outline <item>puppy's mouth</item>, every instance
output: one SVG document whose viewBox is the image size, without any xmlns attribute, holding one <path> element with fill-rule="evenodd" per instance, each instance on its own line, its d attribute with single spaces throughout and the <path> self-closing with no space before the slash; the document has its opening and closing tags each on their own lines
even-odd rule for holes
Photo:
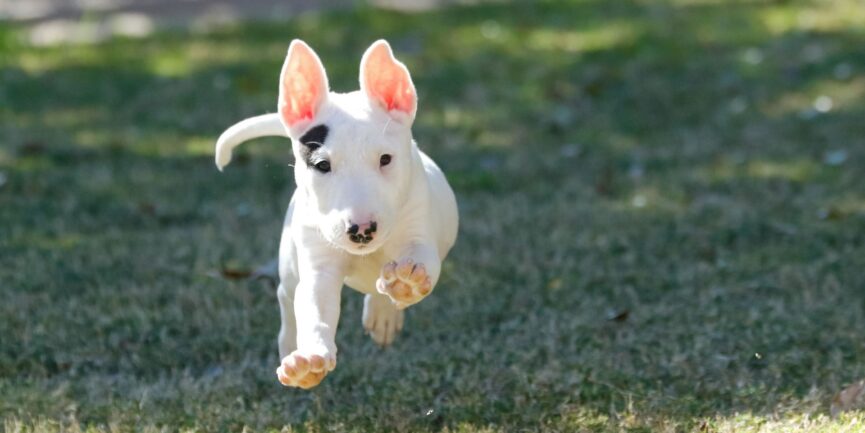
<svg viewBox="0 0 865 433">
<path fill-rule="evenodd" d="M 386 231 L 379 229 L 379 232 L 368 240 L 365 239 L 360 241 L 352 240 L 349 233 L 345 233 L 344 230 L 320 227 L 321 234 L 328 242 L 331 246 L 338 249 L 354 255 L 367 255 L 375 252 L 383 245 L 388 236 Z"/>
<path fill-rule="evenodd" d="M 367 243 L 353 243 L 347 239 L 343 239 L 341 243 L 341 248 L 348 252 L 352 254 L 359 255 L 365 255 L 370 254 L 374 252 L 381 246 L 381 242 L 375 239 Z"/>
<path fill-rule="evenodd" d="M 351 254 L 358 255 L 365 255 L 370 254 L 378 250 L 384 242 L 386 238 L 386 233 L 380 233 L 368 242 L 354 242 L 347 236 L 341 236 L 336 243 L 342 249 Z"/>
</svg>

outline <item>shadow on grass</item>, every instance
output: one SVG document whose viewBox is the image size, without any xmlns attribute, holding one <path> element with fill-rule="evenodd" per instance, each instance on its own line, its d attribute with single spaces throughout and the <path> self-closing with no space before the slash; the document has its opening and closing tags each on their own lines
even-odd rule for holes
<svg viewBox="0 0 865 433">
<path fill-rule="evenodd" d="M 8 178 L 0 193 L 0 225 L 2 294 L 0 373 L 1 415 L 107 423 L 196 426 L 209 430 L 271 428 L 294 422 L 299 430 L 420 431 L 498 429 L 576 430 L 694 428 L 704 419 L 748 411 L 763 416 L 821 412 L 831 391 L 864 374 L 862 269 L 865 221 L 865 191 L 856 176 L 865 164 L 860 126 L 864 105 L 843 95 L 863 91 L 858 73 L 865 65 L 860 33 L 842 26 L 803 30 L 798 13 L 826 14 L 830 24 L 844 20 L 808 2 L 716 4 L 580 2 L 474 6 L 409 16 L 366 9 L 348 13 L 305 16 L 289 23 L 254 23 L 203 35 L 165 33 L 146 40 L 41 50 L 10 46 L 3 67 L 2 113 L 10 119 L 0 131 L 0 169 Z M 225 260 L 251 266 L 274 255 L 282 213 L 292 188 L 285 140 L 247 145 L 246 156 L 220 176 L 211 165 L 210 142 L 227 124 L 273 108 L 276 75 L 289 39 L 302 36 L 320 52 L 336 90 L 355 88 L 358 58 L 369 41 L 385 35 L 412 70 L 422 101 L 415 137 L 447 172 L 461 203 L 462 231 L 437 294 L 411 311 L 408 328 L 394 349 L 378 352 L 361 333 L 359 296 L 346 292 L 340 336 L 340 368 L 312 393 L 281 390 L 273 379 L 277 311 L 273 296 L 254 283 L 227 282 L 211 276 Z M 826 113 L 813 110 L 813 99 L 829 94 L 839 105 Z M 827 164 L 825 154 L 841 150 L 843 162 Z"/>
</svg>

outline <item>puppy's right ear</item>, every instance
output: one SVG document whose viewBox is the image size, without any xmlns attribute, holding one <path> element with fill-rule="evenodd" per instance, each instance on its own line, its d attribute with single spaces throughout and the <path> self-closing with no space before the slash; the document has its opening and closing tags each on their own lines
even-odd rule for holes
<svg viewBox="0 0 865 433">
<path fill-rule="evenodd" d="M 289 132 L 293 136 L 300 132 L 317 114 L 326 98 L 329 90 L 327 77 L 321 61 L 314 51 L 303 41 L 296 39 L 291 44 L 281 72 L 278 105 L 278 109 L 281 120 Z"/>
<path fill-rule="evenodd" d="M 360 72 L 360 86 L 370 100 L 396 120 L 410 126 L 414 119 L 417 108 L 417 95 L 408 70 L 405 65 L 394 57 L 390 45 L 383 39 L 377 41 L 370 46 L 362 57 Z"/>
</svg>

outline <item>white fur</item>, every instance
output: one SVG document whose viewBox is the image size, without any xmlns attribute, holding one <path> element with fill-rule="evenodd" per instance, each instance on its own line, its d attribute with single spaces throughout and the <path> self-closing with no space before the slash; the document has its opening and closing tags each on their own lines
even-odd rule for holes
<svg viewBox="0 0 865 433">
<path fill-rule="evenodd" d="M 267 114 L 246 119 L 234 125 L 221 134 L 217 141 L 215 151 L 217 168 L 221 171 L 230 163 L 232 155 L 233 148 L 246 141 L 263 136 L 285 136 L 285 128 L 280 122 L 277 114 Z"/>
<path fill-rule="evenodd" d="M 295 156 L 294 173 L 297 188 L 290 202 L 283 226 L 279 255 L 280 284 L 278 291 L 282 322 L 279 338 L 279 350 L 284 366 L 293 362 L 288 356 L 320 356 L 327 361 L 327 371 L 335 366 L 337 349 L 334 339 L 339 317 L 341 288 L 344 284 L 365 294 L 363 324 L 379 345 L 389 345 L 403 325 L 403 308 L 409 303 L 396 303 L 376 287 L 384 284 L 382 269 L 388 263 L 410 260 L 425 267 L 433 287 L 440 276 L 441 263 L 454 243 L 457 234 L 458 216 L 455 197 L 440 169 L 413 142 L 410 126 L 415 114 L 387 112 L 364 90 L 344 94 L 327 92 L 311 121 L 286 126 L 278 113 L 243 120 L 223 133 L 216 146 L 216 163 L 220 170 L 230 161 L 232 149 L 240 143 L 259 136 L 278 135 L 291 137 Z M 331 162 L 331 173 L 320 173 L 302 161 L 300 137 L 310 126 L 326 124 L 330 131 L 319 152 Z M 346 228 L 350 222 L 364 222 L 377 220 L 378 231 L 369 244 L 357 244 L 348 239 Z M 390 165 L 379 167 L 379 157 L 386 153 L 394 156 Z"/>
</svg>

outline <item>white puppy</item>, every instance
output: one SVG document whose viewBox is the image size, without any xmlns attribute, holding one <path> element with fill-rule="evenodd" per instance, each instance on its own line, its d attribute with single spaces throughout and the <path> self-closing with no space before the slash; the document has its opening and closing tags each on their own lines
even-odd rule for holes
<svg viewBox="0 0 865 433">
<path fill-rule="evenodd" d="M 284 223 L 279 254 L 280 285 L 278 291 L 282 322 L 279 337 L 281 364 L 276 372 L 281 383 L 306 389 L 316 386 L 336 364 L 335 336 L 340 310 L 340 296 L 343 283 L 365 294 L 362 324 L 378 345 L 389 345 L 404 323 L 403 308 L 418 302 L 430 293 L 439 278 L 442 261 L 456 240 L 458 217 L 455 197 L 439 167 L 416 146 L 410 129 L 416 113 L 417 96 L 407 68 L 394 58 L 389 44 L 382 39 L 369 46 L 360 63 L 360 90 L 344 94 L 329 92 L 327 75 L 316 53 L 301 40 L 292 41 L 280 75 L 278 113 L 246 119 L 225 131 L 216 144 L 216 165 L 221 169 L 230 162 L 232 149 L 244 141 L 261 136 L 276 135 L 290 137 L 295 160 L 294 170 L 296 186 Z"/>
</svg>

